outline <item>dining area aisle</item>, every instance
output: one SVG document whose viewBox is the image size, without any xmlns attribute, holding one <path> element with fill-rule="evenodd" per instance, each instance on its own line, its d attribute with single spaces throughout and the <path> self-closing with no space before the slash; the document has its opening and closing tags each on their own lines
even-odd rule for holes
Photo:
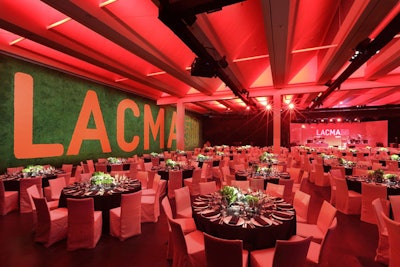
<svg viewBox="0 0 400 267">
<path fill-rule="evenodd" d="M 93 266 L 144 266 L 165 267 L 172 266 L 171 262 L 166 260 L 168 233 L 168 229 L 166 217 L 162 209 L 158 223 L 142 223 L 142 234 L 128 239 L 123 242 L 107 234 L 103 234 L 95 249 L 83 249 L 75 251 L 68 251 L 65 240 L 47 248 L 33 241 L 33 224 L 31 214 L 22 214 L 15 212 L 0 217 L 0 266 L 25 267 L 40 267 L 55 266 L 59 267 L 82 266 L 88 267 Z M 385 266 L 374 261 L 376 247 L 378 240 L 377 226 L 360 221 L 358 215 L 345 215 L 337 212 L 338 225 L 323 256 L 324 263 L 319 266 L 377 267 Z M 302 190 L 311 195 L 309 218 L 311 223 L 316 221 L 323 200 L 330 200 L 330 187 L 318 187 L 304 180 Z"/>
</svg>

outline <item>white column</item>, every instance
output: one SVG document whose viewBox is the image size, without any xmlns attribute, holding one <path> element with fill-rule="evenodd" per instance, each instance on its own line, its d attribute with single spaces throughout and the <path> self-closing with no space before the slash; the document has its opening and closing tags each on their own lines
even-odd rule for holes
<svg viewBox="0 0 400 267">
<path fill-rule="evenodd" d="M 177 149 L 182 150 L 186 149 L 185 148 L 185 108 L 184 103 L 178 101 L 177 106 L 176 126 L 176 135 L 177 141 L 176 139 Z"/>
<path fill-rule="evenodd" d="M 277 154 L 280 154 L 281 139 L 281 102 L 282 102 L 280 94 L 274 94 L 273 99 L 273 152 Z"/>
</svg>

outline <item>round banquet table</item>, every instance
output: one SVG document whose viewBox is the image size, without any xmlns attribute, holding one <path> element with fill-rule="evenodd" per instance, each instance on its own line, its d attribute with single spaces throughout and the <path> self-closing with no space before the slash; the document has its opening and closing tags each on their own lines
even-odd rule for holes
<svg viewBox="0 0 400 267">
<path fill-rule="evenodd" d="M 157 171 L 157 172 L 161 177 L 161 179 L 169 181 L 169 171 L 167 169 L 163 168 L 159 168 Z M 183 169 L 182 171 L 182 175 L 183 179 L 190 178 L 192 177 L 194 168 L 189 168 L 191 169 Z"/>
<path fill-rule="evenodd" d="M 4 178 L 3 180 L 5 191 L 19 191 L 20 189 L 20 179 L 24 179 L 35 178 L 34 176 L 32 177 L 23 178 L 21 177 L 14 177 Z M 49 180 L 57 178 L 57 174 L 47 174 L 43 176 L 42 177 L 42 188 L 49 186 Z"/>
<path fill-rule="evenodd" d="M 348 188 L 348 190 L 351 190 L 356 192 L 361 193 L 361 183 L 366 181 L 361 181 L 363 180 L 357 177 L 348 177 L 347 176 L 346 181 Z M 400 195 L 400 187 L 396 186 L 387 186 L 387 195 Z"/>
<path fill-rule="evenodd" d="M 292 236 L 296 234 L 296 216 L 294 215 L 291 219 L 279 221 L 279 224 L 274 224 L 263 227 L 256 226 L 250 227 L 248 224 L 244 229 L 243 225 L 233 226 L 220 221 L 220 219 L 213 220 L 202 216 L 199 212 L 193 211 L 193 216 L 198 230 L 202 231 L 214 236 L 231 240 L 238 239 L 243 240 L 243 248 L 251 251 L 260 249 L 271 248 L 275 246 L 276 240 L 287 240 Z"/>
<path fill-rule="evenodd" d="M 116 164 L 107 163 L 106 168 L 107 166 L 107 172 L 110 173 L 112 168 L 112 165 L 122 165 L 122 169 L 125 171 L 130 170 L 130 163 L 126 163 Z"/>
<path fill-rule="evenodd" d="M 86 198 L 90 197 L 94 199 L 94 209 L 97 211 L 102 211 L 102 234 L 109 234 L 109 210 L 120 206 L 121 202 L 121 194 L 126 194 L 136 192 L 141 190 L 141 185 L 140 181 L 136 180 L 132 180 L 129 186 L 124 189 L 126 191 L 113 190 L 114 192 L 110 193 L 110 190 L 105 190 L 105 193 L 102 195 L 97 194 L 99 190 L 92 191 L 91 194 L 85 194 L 84 191 L 77 190 L 73 193 L 68 193 L 74 190 L 72 186 L 64 188 L 61 193 L 59 201 L 59 207 L 67 207 L 67 198 Z"/>
</svg>

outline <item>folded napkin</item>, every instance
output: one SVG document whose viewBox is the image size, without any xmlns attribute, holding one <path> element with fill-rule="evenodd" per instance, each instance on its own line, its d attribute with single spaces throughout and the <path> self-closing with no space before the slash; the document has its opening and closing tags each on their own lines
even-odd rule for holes
<svg viewBox="0 0 400 267">
<path fill-rule="evenodd" d="M 273 213 L 275 214 L 273 215 L 275 215 L 282 218 L 288 219 L 293 217 L 293 214 L 291 214 L 284 212 L 277 211 Z"/>
<path fill-rule="evenodd" d="M 201 202 L 197 203 L 193 203 L 193 206 L 196 207 L 207 207 L 208 205 L 209 204 L 204 202 Z"/>
<path fill-rule="evenodd" d="M 237 216 L 233 215 L 228 223 L 228 224 L 233 225 L 237 225 L 237 224 L 239 220 L 239 216 Z"/>
<path fill-rule="evenodd" d="M 263 226 L 269 225 L 269 223 L 264 220 L 264 219 L 259 216 L 255 216 L 254 219 L 256 222 Z"/>
<path fill-rule="evenodd" d="M 220 211 L 218 210 L 214 210 L 210 211 L 204 212 L 201 214 L 205 217 L 212 217 L 220 214 Z"/>
<path fill-rule="evenodd" d="M 288 203 L 279 203 L 275 205 L 278 207 L 287 208 L 291 208 L 292 206 L 292 204 Z"/>
</svg>

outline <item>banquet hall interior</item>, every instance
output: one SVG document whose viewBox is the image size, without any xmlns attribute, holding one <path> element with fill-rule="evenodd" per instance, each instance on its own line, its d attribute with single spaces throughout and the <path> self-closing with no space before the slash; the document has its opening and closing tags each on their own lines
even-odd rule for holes
<svg viewBox="0 0 400 267">
<path fill-rule="evenodd" d="M 400 100 L 400 1 L 394 0 L 249 0 L 0 0 L 0 85 L 2 125 L 0 135 L 0 266 L 272 266 L 400 266 L 400 150 L 399 146 Z"/>
</svg>

